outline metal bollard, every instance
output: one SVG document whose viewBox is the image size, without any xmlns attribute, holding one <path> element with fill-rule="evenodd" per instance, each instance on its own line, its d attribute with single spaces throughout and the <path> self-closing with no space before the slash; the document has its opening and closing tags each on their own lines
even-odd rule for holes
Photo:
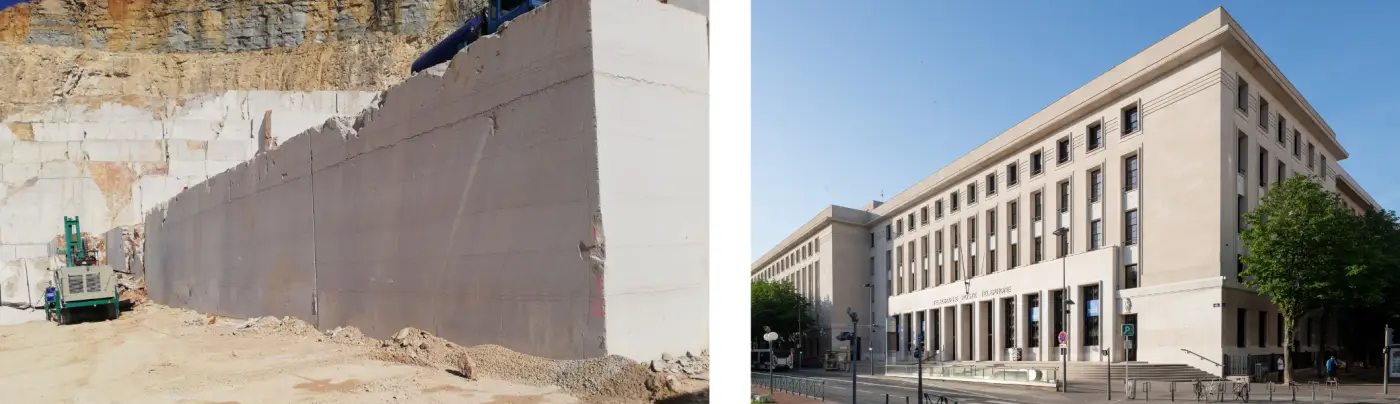
<svg viewBox="0 0 1400 404">
<path fill-rule="evenodd" d="M 1265 385 L 1267 386 L 1266 387 L 1268 392 L 1268 397 L 1269 401 L 1273 401 L 1273 397 L 1276 386 L 1274 383 L 1270 382 Z"/>
<path fill-rule="evenodd" d="M 1174 402 L 1175 393 L 1176 391 L 1176 383 L 1174 380 L 1173 382 L 1169 382 L 1170 401 Z"/>
<path fill-rule="evenodd" d="M 1312 400 L 1312 401 L 1316 401 L 1317 397 L 1317 391 L 1319 384 L 1318 382 L 1314 381 L 1309 383 L 1311 392 Z"/>
<path fill-rule="evenodd" d="M 890 398 L 888 393 L 886 393 L 885 396 L 885 404 L 889 404 L 889 398 Z M 854 386 L 853 387 L 854 389 Z"/>
<path fill-rule="evenodd" d="M 1295 381 L 1294 383 L 1289 384 L 1289 387 L 1291 395 L 1291 400 L 1289 401 L 1296 401 L 1298 386 Z"/>
</svg>

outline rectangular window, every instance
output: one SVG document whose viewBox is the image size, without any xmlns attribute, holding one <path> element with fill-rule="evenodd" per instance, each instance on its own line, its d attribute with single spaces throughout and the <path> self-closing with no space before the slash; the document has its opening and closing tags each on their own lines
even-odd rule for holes
<svg viewBox="0 0 1400 404">
<path fill-rule="evenodd" d="M 987 234 L 989 238 L 996 237 L 997 214 L 997 210 L 994 208 L 988 210 L 986 214 L 987 219 Z M 989 243 L 992 241 L 989 239 Z"/>
<path fill-rule="evenodd" d="M 870 247 L 875 247 L 876 243 L 876 236 L 874 232 L 870 232 Z"/>
<path fill-rule="evenodd" d="M 930 258 L 929 254 L 929 237 L 926 235 L 921 238 L 922 263 L 921 268 L 920 289 L 925 289 L 929 287 L 929 280 L 930 276 L 928 262 Z"/>
<path fill-rule="evenodd" d="M 1081 331 L 1085 336 L 1084 345 L 1089 346 L 1098 346 L 1100 341 L 1100 337 L 1099 333 L 1100 329 L 1099 322 L 1101 313 L 1095 313 L 1090 310 L 1096 307 L 1091 307 L 1087 302 L 1099 301 L 1099 286 L 1086 286 L 1082 288 L 1082 301 L 1087 303 L 1081 306 L 1083 311 L 1082 314 L 1084 319 Z"/>
<path fill-rule="evenodd" d="M 915 230 L 916 225 L 915 224 L 915 216 L 912 212 L 908 214 L 907 218 L 908 230 L 911 231 Z"/>
<path fill-rule="evenodd" d="M 1128 157 L 1125 161 L 1125 191 L 1130 191 L 1138 189 L 1139 179 L 1138 157 L 1135 155 Z"/>
<path fill-rule="evenodd" d="M 1248 114 L 1249 94 L 1249 89 L 1247 83 L 1241 76 L 1237 75 L 1237 109 Z"/>
<path fill-rule="evenodd" d="M 1247 310 L 1242 308 L 1237 309 L 1236 328 L 1237 335 L 1236 338 L 1236 343 L 1237 347 L 1242 348 L 1246 347 L 1246 326 Z"/>
<path fill-rule="evenodd" d="M 1125 266 L 1124 289 L 1131 289 L 1139 286 L 1140 282 L 1137 264 L 1130 264 Z"/>
<path fill-rule="evenodd" d="M 1038 175 L 1042 173 L 1043 169 L 1043 164 L 1042 155 L 1040 151 L 1036 151 L 1031 153 L 1030 159 L 1031 171 L 1032 176 Z"/>
<path fill-rule="evenodd" d="M 1242 233 L 1245 228 L 1245 215 L 1247 211 L 1247 206 L 1244 195 L 1237 195 L 1237 233 Z"/>
<path fill-rule="evenodd" d="M 996 175 L 994 172 L 986 175 L 985 179 L 986 183 L 986 191 L 988 196 L 995 195 L 997 191 L 996 180 Z"/>
<path fill-rule="evenodd" d="M 1070 190 L 1071 190 L 1069 181 L 1065 181 L 1058 184 L 1059 192 L 1058 210 L 1062 213 L 1068 212 L 1070 204 L 1071 196 Z"/>
<path fill-rule="evenodd" d="M 1008 223 L 1009 229 L 1013 230 L 1017 228 L 1019 220 L 1018 201 L 1009 201 L 1008 204 Z"/>
<path fill-rule="evenodd" d="M 1292 152 L 1295 158 L 1301 157 L 1301 135 L 1299 131 L 1295 129 L 1293 132 L 1292 148 Z"/>
<path fill-rule="evenodd" d="M 1094 123 L 1088 127 L 1086 131 L 1087 149 L 1089 151 L 1095 150 L 1102 146 L 1102 127 L 1100 123 Z"/>
<path fill-rule="evenodd" d="M 929 222 L 929 210 L 928 206 L 923 206 L 920 211 L 920 218 L 921 224 L 927 225 Z"/>
<path fill-rule="evenodd" d="M 1247 157 L 1248 144 L 1247 135 L 1240 131 L 1237 138 L 1237 169 L 1240 174 L 1247 175 L 1248 168 Z"/>
<path fill-rule="evenodd" d="M 1276 168 L 1276 177 L 1275 184 L 1281 184 L 1285 180 L 1286 176 L 1286 165 L 1282 160 L 1278 160 Z"/>
<path fill-rule="evenodd" d="M 1028 322 L 1028 347 L 1034 348 L 1040 346 L 1040 332 L 1041 320 L 1044 314 L 1041 309 L 1040 294 L 1027 295 L 1026 302 L 1027 302 L 1026 315 Z"/>
<path fill-rule="evenodd" d="M 1042 219 L 1043 207 L 1043 194 L 1039 191 L 1037 191 L 1032 194 L 1033 202 L 1032 222 L 1039 221 Z"/>
<path fill-rule="evenodd" d="M 1326 178 L 1328 170 L 1327 165 L 1327 159 L 1325 155 L 1319 153 L 1319 157 L 1320 161 L 1318 172 L 1320 176 Z"/>
<path fill-rule="evenodd" d="M 1125 245 L 1136 245 L 1138 241 L 1139 237 L 1138 211 L 1135 209 L 1125 212 Z"/>
<path fill-rule="evenodd" d="M 1070 140 L 1067 136 L 1057 141 L 1057 164 L 1064 164 L 1070 160 Z"/>
<path fill-rule="evenodd" d="M 1090 224 L 1090 250 L 1096 250 L 1102 247 L 1103 234 L 1102 219 L 1093 219 Z"/>
<path fill-rule="evenodd" d="M 1269 103 L 1264 99 L 1262 94 L 1260 94 L 1259 99 L 1260 110 L 1259 112 L 1258 125 L 1262 128 L 1268 129 L 1268 123 L 1270 116 Z"/>
<path fill-rule="evenodd" d="M 894 277 L 893 268 L 893 258 L 891 250 L 887 250 L 885 256 L 886 267 L 887 277 L 886 275 L 887 284 L 886 286 L 887 296 L 893 296 L 893 275 Z"/>
<path fill-rule="evenodd" d="M 1043 259 L 1043 240 L 1041 236 L 1036 236 L 1033 240 L 1033 258 L 1032 263 L 1040 263 Z"/>
<path fill-rule="evenodd" d="M 1015 243 L 1011 243 L 1009 246 L 1008 256 L 1009 264 L 1009 268 L 1015 268 L 1019 266 L 1019 245 Z"/>
<path fill-rule="evenodd" d="M 1279 144 L 1284 144 L 1286 139 L 1287 130 L 1286 129 L 1287 121 L 1285 117 L 1279 112 L 1278 119 L 1278 123 L 1275 131 L 1276 133 L 1276 139 Z"/>
<path fill-rule="evenodd" d="M 1018 184 L 1019 171 L 1017 162 L 1013 162 L 1008 164 L 1006 168 L 1006 175 L 1008 187 L 1013 186 Z"/>
<path fill-rule="evenodd" d="M 1003 310 L 1002 311 L 1005 315 L 1003 330 L 1004 341 L 1003 342 L 1005 347 L 1015 347 L 1017 334 L 1016 332 L 1017 318 L 1015 302 L 1016 298 L 1008 298 L 1002 299 Z"/>
<path fill-rule="evenodd" d="M 1268 174 L 1269 170 L 1267 165 L 1268 161 L 1268 151 L 1261 146 L 1258 154 L 1258 164 L 1259 168 L 1258 181 L 1259 186 L 1264 187 L 1268 186 Z"/>
<path fill-rule="evenodd" d="M 1095 203 L 1100 201 L 1102 196 L 1103 176 L 1102 171 L 1098 169 L 1095 169 L 1090 172 L 1090 202 Z"/>
<path fill-rule="evenodd" d="M 1307 154 L 1308 152 L 1307 160 L 1308 170 L 1315 170 L 1314 158 L 1315 152 L 1315 147 L 1311 142 L 1307 142 Z"/>
<path fill-rule="evenodd" d="M 957 191 L 955 191 L 950 194 L 950 211 L 956 213 L 959 209 L 959 199 Z"/>
<path fill-rule="evenodd" d="M 1257 341 L 1258 347 L 1267 347 L 1267 327 L 1268 319 L 1266 311 L 1258 311 L 1257 332 Z"/>
<path fill-rule="evenodd" d="M 978 240 L 978 232 L 977 219 L 974 215 L 974 217 L 968 218 L 967 224 L 968 228 L 968 238 L 969 244 L 974 243 Z"/>
<path fill-rule="evenodd" d="M 987 257 L 988 261 L 987 271 L 988 275 L 997 271 L 997 259 L 996 261 L 997 256 L 994 250 L 989 252 Z"/>
<path fill-rule="evenodd" d="M 1123 110 L 1122 116 L 1123 124 L 1123 135 L 1127 135 L 1139 131 L 1140 127 L 1140 119 L 1137 105 L 1133 105 Z"/>
<path fill-rule="evenodd" d="M 903 219 L 897 219 L 896 222 L 895 226 L 896 232 L 895 236 L 902 236 L 904 232 L 904 228 Z"/>
<path fill-rule="evenodd" d="M 967 203 L 970 205 L 975 204 L 977 200 L 976 183 L 972 183 L 967 185 Z"/>
<path fill-rule="evenodd" d="M 890 241 L 892 238 L 892 226 L 887 224 L 885 230 L 886 241 Z"/>
<path fill-rule="evenodd" d="M 935 219 L 942 219 L 944 210 L 943 207 L 943 202 L 940 198 L 940 200 L 935 201 Z"/>
</svg>

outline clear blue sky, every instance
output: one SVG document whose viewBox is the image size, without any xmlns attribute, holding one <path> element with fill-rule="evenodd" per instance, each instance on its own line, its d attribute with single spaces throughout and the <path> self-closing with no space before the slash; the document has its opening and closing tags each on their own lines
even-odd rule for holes
<svg viewBox="0 0 1400 404">
<path fill-rule="evenodd" d="M 11 6 L 18 3 L 27 2 L 22 0 L 0 0 L 0 11 Z"/>
<path fill-rule="evenodd" d="M 1386 209 L 1400 207 L 1400 188 L 1395 163 L 1400 147 L 1400 15 L 1400 2 L 1390 1 L 1082 1 L 912 1 L 894 2 L 755 0 L 752 15 L 752 188 L 752 258 L 757 258 L 830 203 L 857 208 L 872 200 L 886 200 L 1064 95 L 1222 4 L 1331 126 L 1352 156 L 1340 164 Z"/>
</svg>

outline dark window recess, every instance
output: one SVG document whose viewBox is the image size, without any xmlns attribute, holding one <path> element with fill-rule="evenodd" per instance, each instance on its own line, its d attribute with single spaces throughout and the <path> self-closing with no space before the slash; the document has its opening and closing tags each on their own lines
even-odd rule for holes
<svg viewBox="0 0 1400 404">
<path fill-rule="evenodd" d="M 1081 332 L 1085 335 L 1085 341 L 1082 343 L 1087 346 L 1098 346 L 1100 341 L 1099 313 L 1091 313 L 1088 302 L 1099 301 L 1099 287 L 1096 285 L 1083 287 L 1083 297 L 1082 301 L 1086 303 L 1082 306 L 1084 311 L 1082 314 L 1085 320 L 1082 323 L 1082 328 Z"/>
<path fill-rule="evenodd" d="M 1012 243 L 1014 244 L 1009 244 L 1008 261 L 1009 259 L 1009 268 L 1015 268 L 1019 266 L 1019 244 Z"/>
<path fill-rule="evenodd" d="M 886 241 L 890 241 L 892 238 L 892 227 L 891 225 L 887 225 L 885 229 L 885 235 Z"/>
<path fill-rule="evenodd" d="M 1016 333 L 1017 317 L 1015 305 L 1015 298 L 1003 299 L 1003 308 L 1002 313 L 1005 313 L 1006 318 L 1003 320 L 1004 324 L 1004 346 L 1008 347 L 1012 347 L 1016 346 Z"/>
<path fill-rule="evenodd" d="M 1286 174 L 1286 165 L 1282 160 L 1278 160 L 1276 168 L 1276 175 L 1275 184 L 1281 184 L 1285 180 Z"/>
<path fill-rule="evenodd" d="M 1130 156 L 1125 161 L 1125 191 L 1137 190 L 1139 181 L 1139 161 L 1137 156 Z"/>
<path fill-rule="evenodd" d="M 1136 245 L 1139 238 L 1138 210 L 1134 209 L 1125 213 L 1125 245 Z"/>
<path fill-rule="evenodd" d="M 1097 169 L 1090 172 L 1090 202 L 1092 203 L 1101 201 L 1103 186 L 1103 176 L 1102 171 Z"/>
<path fill-rule="evenodd" d="M 1237 233 L 1242 233 L 1246 226 L 1245 214 L 1247 213 L 1247 204 L 1243 195 L 1237 195 Z"/>
<path fill-rule="evenodd" d="M 1268 337 L 1267 329 L 1268 317 L 1266 311 L 1258 311 L 1257 332 L 1257 343 L 1258 347 L 1267 347 L 1267 335 Z"/>
<path fill-rule="evenodd" d="M 1061 139 L 1057 143 L 1057 164 L 1062 164 L 1068 162 L 1070 159 L 1070 139 L 1066 137 Z"/>
<path fill-rule="evenodd" d="M 977 199 L 976 184 L 975 183 L 967 185 L 967 201 L 968 205 L 976 203 Z"/>
<path fill-rule="evenodd" d="M 1018 163 L 1013 162 L 1006 167 L 1007 175 L 1007 182 L 1008 186 L 1013 186 L 1018 183 L 1019 175 Z"/>
<path fill-rule="evenodd" d="M 920 211 L 920 218 L 921 224 L 929 224 L 929 210 L 928 206 L 923 206 Z"/>
<path fill-rule="evenodd" d="M 1248 169 L 1247 158 L 1247 137 L 1243 132 L 1239 132 L 1237 139 L 1237 169 L 1240 174 L 1247 174 Z"/>
<path fill-rule="evenodd" d="M 1102 128 L 1101 124 L 1096 123 L 1090 126 L 1089 126 L 1086 132 L 1087 150 L 1095 150 L 1102 146 Z"/>
<path fill-rule="evenodd" d="M 1134 105 L 1123 110 L 1123 134 L 1125 135 L 1137 132 L 1140 128 L 1140 120 L 1138 107 Z"/>
<path fill-rule="evenodd" d="M 1137 264 L 1130 264 L 1125 267 L 1124 289 L 1130 289 L 1138 287 L 1140 284 L 1140 279 Z"/>
<path fill-rule="evenodd" d="M 1043 194 L 1037 191 L 1033 195 L 1033 204 L 1032 221 L 1038 221 L 1042 219 L 1043 209 Z"/>
<path fill-rule="evenodd" d="M 950 194 L 950 212 L 957 212 L 959 209 L 959 200 L 958 193 L 955 191 Z"/>
<path fill-rule="evenodd" d="M 1295 158 L 1301 157 L 1301 133 L 1295 129 L 1293 132 L 1292 149 L 1292 153 Z"/>
<path fill-rule="evenodd" d="M 1247 309 L 1237 309 L 1236 324 L 1236 346 L 1240 348 L 1246 347 L 1246 333 L 1247 329 L 1246 327 Z"/>
<path fill-rule="evenodd" d="M 1033 244 L 1033 263 L 1040 263 L 1043 259 L 1043 238 L 1038 236 L 1034 237 Z"/>
<path fill-rule="evenodd" d="M 1103 223 L 1101 219 L 1096 219 L 1091 221 L 1090 228 L 1091 233 L 1090 236 L 1090 250 L 1096 250 L 1102 247 L 1103 233 Z"/>
<path fill-rule="evenodd" d="M 1041 320 L 1045 318 L 1041 305 L 1039 294 L 1027 295 L 1026 302 L 1027 302 L 1026 315 L 1028 322 L 1028 347 L 1034 348 L 1040 346 L 1040 336 Z"/>
<path fill-rule="evenodd" d="M 1259 151 L 1258 160 L 1259 173 L 1258 176 L 1258 185 L 1265 188 L 1268 184 L 1268 151 L 1261 146 Z"/>
<path fill-rule="evenodd" d="M 1070 207 L 1071 193 L 1070 183 L 1067 181 L 1058 183 L 1059 193 L 1058 209 L 1060 213 L 1068 212 Z"/>
<path fill-rule="evenodd" d="M 988 196 L 994 195 L 997 191 L 996 175 L 994 172 L 986 175 L 986 192 Z"/>
<path fill-rule="evenodd" d="M 1265 100 L 1261 94 L 1259 99 L 1260 109 L 1259 114 L 1258 125 L 1262 128 L 1267 128 L 1270 115 L 1269 107 L 1269 103 Z"/>
<path fill-rule="evenodd" d="M 1042 156 L 1041 152 L 1037 151 L 1031 154 L 1030 161 L 1030 168 L 1032 176 L 1041 174 L 1043 171 L 1043 163 Z"/>
<path fill-rule="evenodd" d="M 1237 109 L 1244 112 L 1248 113 L 1249 98 L 1249 87 L 1246 81 L 1241 77 L 1237 75 Z"/>
<path fill-rule="evenodd" d="M 1287 132 L 1286 127 L 1287 121 L 1285 117 L 1280 113 L 1278 117 L 1278 124 L 1275 131 L 1276 133 L 1276 139 L 1278 143 L 1283 144 L 1285 141 Z"/>
<path fill-rule="evenodd" d="M 1019 215 L 1018 204 L 1017 200 L 1009 202 L 1007 207 L 1008 215 L 1008 225 L 1009 229 L 1017 229 L 1018 227 Z"/>
</svg>

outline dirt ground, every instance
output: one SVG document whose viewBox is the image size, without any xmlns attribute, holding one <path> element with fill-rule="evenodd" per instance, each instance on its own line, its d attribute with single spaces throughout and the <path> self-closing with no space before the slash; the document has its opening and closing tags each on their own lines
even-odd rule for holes
<svg viewBox="0 0 1400 404">
<path fill-rule="evenodd" d="M 492 346 L 463 348 L 410 328 L 388 341 L 369 340 L 352 328 L 322 333 L 301 322 L 267 318 L 251 321 L 220 318 L 146 303 L 112 321 L 85 322 L 61 327 L 44 320 L 0 327 L 0 390 L 8 403 L 158 403 L 187 404 L 286 403 L 427 403 L 508 404 L 626 402 L 704 402 L 696 392 L 709 387 L 705 381 L 637 370 L 646 366 L 615 358 L 580 361 L 552 361 L 530 357 Z M 473 356 L 476 381 L 461 376 L 462 351 Z"/>
</svg>

